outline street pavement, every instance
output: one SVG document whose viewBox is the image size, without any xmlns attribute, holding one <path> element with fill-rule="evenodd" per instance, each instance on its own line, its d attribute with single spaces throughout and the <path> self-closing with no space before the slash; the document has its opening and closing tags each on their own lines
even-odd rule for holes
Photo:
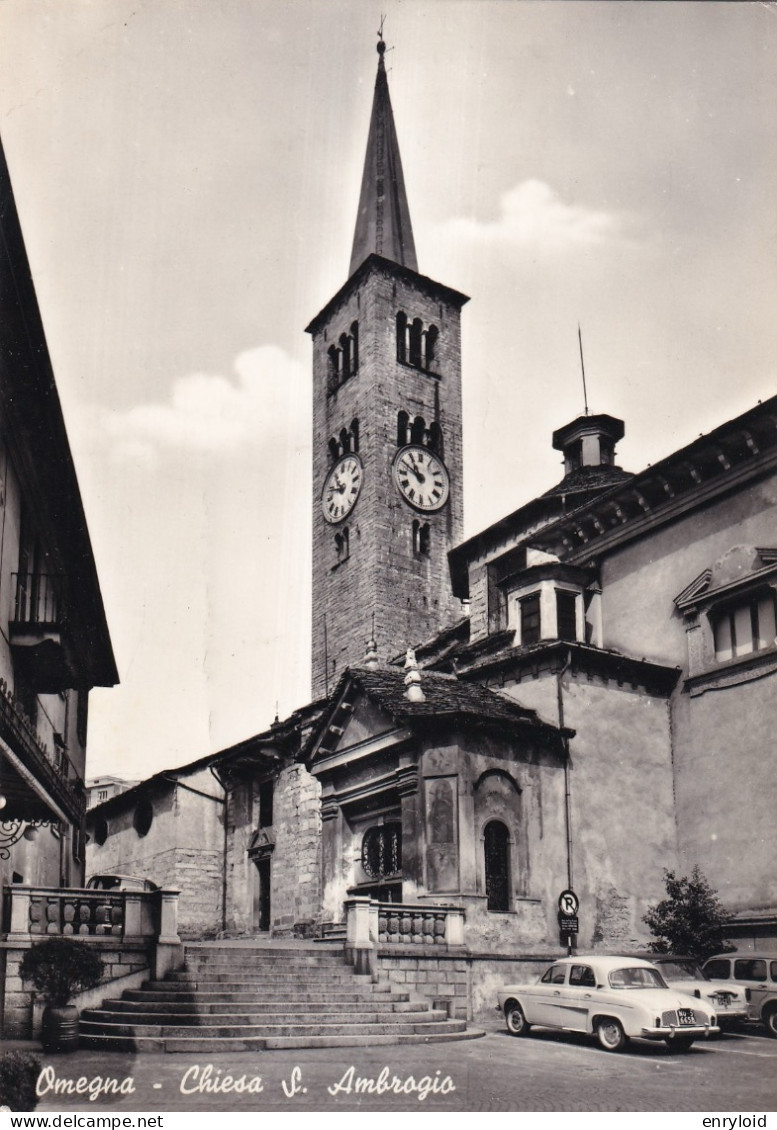
<svg viewBox="0 0 777 1130">
<path fill-rule="evenodd" d="M 510 1037 L 496 1015 L 478 1019 L 488 1030 L 484 1038 L 445 1044 L 257 1052 L 193 1056 L 177 1054 L 141 1055 L 87 1051 L 43 1058 L 50 1090 L 40 1098 L 38 1112 L 322 1111 L 639 1111 L 770 1112 L 777 1109 L 777 1043 L 756 1027 L 697 1044 L 686 1054 L 671 1053 L 665 1046 L 633 1041 L 623 1054 L 605 1053 L 589 1038 L 534 1029 L 527 1038 Z M 92 1102 L 87 1095 L 55 1093 L 56 1082 L 74 1085 L 81 1076 L 94 1089 L 96 1080 L 114 1079 L 129 1094 L 101 1093 Z M 372 1080 L 372 1087 L 366 1090 L 357 1080 Z M 242 1076 L 242 1091 L 233 1089 Z"/>
</svg>

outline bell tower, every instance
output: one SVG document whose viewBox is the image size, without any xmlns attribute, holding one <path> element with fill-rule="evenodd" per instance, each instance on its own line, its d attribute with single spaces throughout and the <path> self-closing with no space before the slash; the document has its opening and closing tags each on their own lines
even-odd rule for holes
<svg viewBox="0 0 777 1130">
<path fill-rule="evenodd" d="M 419 273 L 384 60 L 385 44 L 381 36 L 377 46 L 379 61 L 348 280 L 307 327 L 313 341 L 313 582 L 312 697 L 327 694 L 344 668 L 362 662 L 367 639 L 374 638 L 382 662 L 461 617 L 461 609 L 451 590 L 446 554 L 462 537 L 462 440 L 460 312 L 468 297 Z"/>
</svg>

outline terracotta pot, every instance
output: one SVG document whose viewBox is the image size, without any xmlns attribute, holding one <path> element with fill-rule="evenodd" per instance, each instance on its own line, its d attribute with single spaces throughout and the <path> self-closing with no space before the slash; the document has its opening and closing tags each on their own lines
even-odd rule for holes
<svg viewBox="0 0 777 1130">
<path fill-rule="evenodd" d="M 68 1052 L 76 1050 L 79 1046 L 78 1009 L 72 1005 L 59 1007 L 47 1006 L 44 1011 L 42 1021 L 41 1043 L 44 1050 L 51 1052 Z"/>
</svg>

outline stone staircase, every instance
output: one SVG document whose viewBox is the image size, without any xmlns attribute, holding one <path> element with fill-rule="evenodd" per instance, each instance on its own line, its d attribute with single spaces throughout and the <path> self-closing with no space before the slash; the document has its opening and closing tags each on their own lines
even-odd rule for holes
<svg viewBox="0 0 777 1130">
<path fill-rule="evenodd" d="M 239 947 L 211 943 L 185 946 L 185 967 L 159 982 L 148 981 L 138 990 L 125 990 L 120 999 L 105 1000 L 100 1008 L 83 1010 L 79 1023 L 81 1046 L 135 1052 L 207 1052 L 420 1043 L 467 1039 L 482 1035 L 425 1002 L 354 973 L 343 962 L 342 950 L 327 953 L 320 947 Z"/>
</svg>

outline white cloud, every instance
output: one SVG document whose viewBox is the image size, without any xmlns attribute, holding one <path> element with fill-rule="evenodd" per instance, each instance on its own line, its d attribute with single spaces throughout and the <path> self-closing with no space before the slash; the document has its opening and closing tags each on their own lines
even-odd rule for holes
<svg viewBox="0 0 777 1130">
<path fill-rule="evenodd" d="M 264 345 L 239 354 L 234 361 L 234 377 L 196 372 L 180 378 L 174 382 L 167 400 L 137 405 L 123 411 L 92 406 L 81 411 L 93 445 L 108 446 L 115 462 L 152 466 L 162 452 L 223 455 L 239 453 L 250 445 L 305 442 L 309 428 L 308 392 L 303 367 L 278 346 Z"/>
<path fill-rule="evenodd" d="M 498 220 L 485 222 L 471 218 L 457 217 L 441 225 L 438 233 L 440 238 L 534 247 L 545 250 L 562 251 L 569 248 L 586 247 L 616 240 L 622 242 L 625 238 L 623 217 L 615 213 L 589 208 L 582 205 L 565 203 L 551 186 L 537 179 L 528 179 L 505 192 L 500 199 L 500 212 Z"/>
</svg>

